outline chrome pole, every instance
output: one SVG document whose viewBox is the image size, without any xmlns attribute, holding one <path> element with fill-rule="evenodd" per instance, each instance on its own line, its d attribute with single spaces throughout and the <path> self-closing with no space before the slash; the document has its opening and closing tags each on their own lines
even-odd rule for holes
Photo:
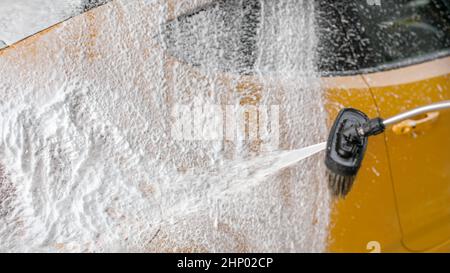
<svg viewBox="0 0 450 273">
<path fill-rule="evenodd" d="M 450 100 L 446 101 L 444 101 L 420 107 L 414 109 L 394 116 L 384 120 L 383 123 L 386 126 L 392 125 L 409 118 L 422 114 L 435 111 L 447 109 L 450 109 Z"/>
</svg>

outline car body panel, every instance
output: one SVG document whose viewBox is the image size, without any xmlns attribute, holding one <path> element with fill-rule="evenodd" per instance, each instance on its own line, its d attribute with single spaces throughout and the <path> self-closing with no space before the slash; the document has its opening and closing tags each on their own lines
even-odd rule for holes
<svg viewBox="0 0 450 273">
<path fill-rule="evenodd" d="M 43 32 L 0 51 L 1 70 L 5 72 L 0 86 L 6 86 L 2 99 L 8 101 L 25 93 L 35 101 L 49 101 L 67 90 L 67 82 L 74 81 L 77 89 L 84 85 L 96 95 L 88 98 L 88 105 L 106 114 L 116 129 L 125 132 L 129 145 L 137 148 L 151 162 L 163 163 L 172 168 L 165 180 L 158 176 L 139 181 L 129 181 L 136 184 L 135 191 L 152 202 L 163 197 L 156 210 L 148 210 L 158 215 L 152 218 L 135 217 L 130 210 L 122 211 L 124 215 L 130 213 L 131 217 L 117 217 L 118 226 L 128 230 L 133 226 L 144 226 L 148 229 L 138 235 L 148 239 L 138 248 L 130 251 L 167 252 L 262 252 L 323 251 L 326 243 L 328 218 L 328 196 L 323 175 L 315 171 L 318 165 L 319 155 L 276 171 L 264 186 L 254 186 L 248 193 L 233 195 L 232 200 L 215 205 L 211 201 L 201 210 L 185 211 L 184 205 L 179 200 L 190 194 L 203 194 L 195 188 L 184 191 L 189 187 L 189 174 L 205 170 L 217 173 L 218 162 L 207 157 L 211 154 L 223 156 L 225 162 L 238 162 L 242 158 L 251 158 L 261 156 L 260 142 L 255 142 L 247 152 L 231 141 L 212 153 L 206 141 L 198 141 L 191 145 L 186 141 L 178 145 L 171 137 L 170 106 L 177 104 L 188 104 L 197 97 L 206 98 L 223 106 L 234 105 L 253 105 L 259 101 L 262 92 L 280 94 L 279 98 L 274 98 L 274 104 L 292 106 L 280 111 L 280 149 L 291 150 L 315 144 L 315 122 L 310 122 L 306 125 L 296 120 L 299 115 L 310 116 L 313 111 L 323 114 L 319 95 L 307 105 L 299 105 L 299 84 L 292 88 L 285 88 L 294 96 L 286 96 L 279 79 L 262 84 L 250 77 L 240 75 L 206 74 L 189 64 L 183 63 L 166 53 L 153 35 L 158 32 L 160 23 L 189 11 L 191 0 L 183 0 L 183 8 L 167 5 L 166 0 L 148 2 L 140 1 L 114 1 L 66 21 Z M 80 250 L 64 242 L 53 245 L 47 246 L 52 250 L 65 252 Z M 318 122 L 324 132 L 318 136 L 325 136 L 326 129 L 322 117 Z M 155 122 L 148 129 L 142 125 L 149 121 Z M 166 221 L 159 221 L 160 209 L 163 213 Z M 156 141 L 147 141 L 154 131 Z M 4 163 L 5 170 L 10 170 L 12 164 Z M 318 194 L 309 194 L 306 200 L 304 191 Z M 175 211 L 177 217 L 166 215 Z M 305 93 L 311 90 L 309 81 Z M 49 232 L 44 225 L 41 232 Z M 135 130 L 135 135 L 131 136 L 130 130 Z M 157 173 L 160 168 L 151 168 Z M 207 1 L 194 1 L 198 4 Z M 300 133 L 307 136 L 299 138 Z"/>
<path fill-rule="evenodd" d="M 329 243 L 328 252 L 373 252 L 371 244 L 379 244 L 381 251 L 399 252 L 406 251 L 401 242 L 401 233 L 396 210 L 395 199 L 391 182 L 389 164 L 383 134 L 370 139 L 366 155 L 352 189 L 348 196 L 344 199 L 335 200 L 333 204 L 329 234 Z M 335 77 L 323 78 L 323 86 L 326 90 L 327 103 L 326 107 L 329 115 L 328 123 L 330 127 L 339 110 L 345 107 L 354 107 L 364 112 L 371 118 L 378 116 L 376 104 L 364 79 L 360 76 L 346 76 L 344 77 Z"/>
<path fill-rule="evenodd" d="M 427 181 L 429 177 L 420 172 L 424 169 L 423 159 L 444 163 L 439 165 L 430 163 L 428 173 L 437 177 L 447 173 L 450 153 L 448 137 L 450 120 L 447 112 L 440 116 L 439 122 L 420 139 L 407 139 L 396 136 L 389 130 L 384 134 L 371 138 L 364 162 L 353 189 L 346 199 L 333 201 L 328 240 L 328 252 L 364 252 L 377 251 L 372 246 L 379 244 L 379 250 L 390 252 L 423 251 L 449 251 L 449 229 L 444 225 L 440 230 L 428 225 L 429 229 L 421 230 L 421 236 L 416 236 L 417 222 L 425 222 L 430 213 L 436 211 L 436 215 L 445 217 L 449 207 L 447 195 L 442 195 L 446 185 L 443 179 L 434 184 L 427 183 L 426 189 L 435 194 L 430 198 L 423 188 L 410 186 L 412 177 Z M 409 108 L 449 98 L 449 72 L 429 78 L 420 78 L 423 71 L 449 69 L 448 58 L 445 62 L 421 64 L 420 73 L 415 75 L 407 68 L 361 76 L 329 77 L 321 79 L 326 92 L 328 120 L 330 126 L 341 107 L 352 107 L 360 109 L 371 117 L 388 117 Z M 70 40 L 84 42 L 82 50 L 76 45 L 68 45 L 56 35 L 48 37 L 44 41 L 36 43 L 44 35 L 60 30 L 60 25 L 54 26 L 0 52 L 0 58 L 17 59 L 28 66 L 39 67 L 39 63 L 45 63 L 48 58 L 58 58 L 55 54 L 48 54 L 45 47 L 50 45 L 54 48 L 62 48 L 66 51 L 68 60 L 75 60 L 85 53 L 88 64 L 94 64 L 105 57 L 102 53 L 106 47 L 101 45 L 110 41 L 102 40 L 101 31 L 105 30 L 106 16 L 112 14 L 118 17 L 124 16 L 121 6 L 114 3 L 83 14 L 63 24 L 72 25 L 72 33 L 67 34 Z M 147 247 L 148 251 L 209 251 L 208 247 L 190 240 L 185 244 L 170 237 L 177 232 L 176 228 L 164 226 L 162 230 L 151 245 Z M 246 239 L 246 234 L 251 234 L 252 230 L 240 230 L 219 222 L 219 235 L 224 238 L 225 251 L 248 251 L 252 249 Z M 258 84 L 248 78 L 242 77 L 237 79 L 226 76 L 221 76 L 216 79 L 230 92 L 244 90 L 252 91 L 247 100 L 242 100 L 241 104 L 252 105 L 262 91 Z M 293 207 L 295 193 L 289 170 L 280 175 L 281 185 L 278 191 L 281 203 L 288 207 Z M 168 1 L 168 21 L 194 8 L 186 3 L 182 10 L 174 10 L 174 1 Z M 166 76 L 169 83 L 175 66 L 189 70 L 188 66 L 168 57 L 166 64 Z M 181 228 L 188 228 L 195 232 L 202 220 L 188 220 L 180 224 Z M 432 203 L 424 212 L 415 207 L 416 199 L 427 199 Z M 142 77 L 135 81 L 141 91 L 145 91 L 150 83 L 148 79 Z M 152 54 L 149 46 L 141 52 L 143 57 L 150 61 Z M 36 89 L 46 84 L 45 79 L 37 77 L 36 82 Z M 125 46 L 131 46 L 127 37 L 121 37 Z M 431 149 L 439 157 L 423 156 L 429 153 Z M 178 93 L 174 92 L 166 97 L 168 101 Z M 150 9 L 145 12 L 153 14 L 160 11 Z M 411 96 L 411 90 L 422 90 L 421 93 L 416 93 Z M 194 70 L 189 72 L 195 77 L 199 77 Z M 403 165 L 406 159 L 408 164 L 406 169 Z M 234 147 L 228 147 L 230 154 Z M 211 0 L 196 1 L 207 3 Z M 19 72 L 20 63 L 15 68 Z M 109 78 L 115 77 L 112 71 Z"/>
<path fill-rule="evenodd" d="M 418 127 L 410 133 L 398 135 L 389 127 L 385 134 L 395 193 L 403 235 L 403 242 L 410 251 L 425 251 L 444 243 L 450 238 L 450 111 L 441 111 L 436 121 Z M 369 84 L 382 117 L 386 118 L 410 109 L 432 103 L 450 99 L 450 56 L 435 60 L 394 70 L 364 75 L 365 80 Z M 413 119 L 419 119 L 424 117 L 422 116 Z"/>
</svg>

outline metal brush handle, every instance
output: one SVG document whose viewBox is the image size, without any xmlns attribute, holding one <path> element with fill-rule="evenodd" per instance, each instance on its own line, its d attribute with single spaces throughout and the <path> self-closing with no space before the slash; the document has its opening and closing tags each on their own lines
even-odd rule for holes
<svg viewBox="0 0 450 273">
<path fill-rule="evenodd" d="M 384 126 L 388 126 L 394 124 L 395 124 L 404 120 L 418 115 L 427 113 L 429 112 L 442 110 L 446 109 L 450 109 L 450 100 L 446 101 L 444 101 L 420 107 L 414 109 L 400 114 L 389 118 L 382 121 Z"/>
</svg>

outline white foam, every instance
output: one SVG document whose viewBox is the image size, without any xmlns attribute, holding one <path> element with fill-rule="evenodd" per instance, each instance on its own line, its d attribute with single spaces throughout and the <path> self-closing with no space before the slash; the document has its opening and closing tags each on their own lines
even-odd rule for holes
<svg viewBox="0 0 450 273">
<path fill-rule="evenodd" d="M 298 150 L 322 139 L 325 134 L 325 120 L 317 74 L 314 69 L 315 56 L 310 51 L 315 45 L 313 4 L 309 1 L 279 1 L 278 5 L 264 0 L 264 10 L 271 11 L 264 24 L 268 29 L 259 41 L 259 48 L 266 48 L 264 65 L 259 65 L 253 80 L 262 86 L 261 104 L 280 105 L 280 151 L 266 154 L 253 151 L 243 139 L 233 144 L 220 141 L 178 141 L 171 138 L 171 108 L 177 103 L 191 105 L 196 97 L 221 105 L 238 105 L 244 95 L 236 91 L 238 84 L 247 78 L 231 74 L 226 81 L 215 71 L 199 68 L 171 59 L 161 44 L 160 29 L 170 16 L 199 1 L 177 1 L 173 12 L 163 0 L 137 1 L 114 1 L 98 9 L 89 18 L 82 16 L 70 20 L 33 42 L 32 46 L 9 48 L 0 57 L 0 162 L 4 167 L 8 184 L 6 213 L 0 219 L 0 251 L 253 251 L 323 251 L 326 246 L 329 206 L 321 156 L 312 156 L 297 163 L 298 159 L 313 154 L 323 148 L 322 144 L 307 150 Z M 202 43 L 214 43 L 214 37 L 200 37 Z M 267 63 L 272 64 L 269 71 L 282 72 L 268 76 Z M 199 18 L 198 28 L 208 23 Z"/>
<path fill-rule="evenodd" d="M 0 3 L 0 40 L 3 40 L 6 44 L 10 45 L 29 36 L 47 28 L 68 18 L 82 11 L 82 4 L 85 0 L 2 0 Z"/>
</svg>

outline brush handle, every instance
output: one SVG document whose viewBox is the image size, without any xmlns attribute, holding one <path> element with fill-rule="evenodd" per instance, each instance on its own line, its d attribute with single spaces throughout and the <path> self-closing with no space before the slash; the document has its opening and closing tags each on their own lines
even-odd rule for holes
<svg viewBox="0 0 450 273">
<path fill-rule="evenodd" d="M 383 122 L 384 126 L 388 127 L 387 126 L 395 124 L 409 118 L 411 118 L 418 115 L 423 114 L 430 112 L 442 110 L 446 109 L 450 109 L 450 100 L 446 100 L 448 101 L 444 101 L 420 107 L 414 109 L 400 114 L 384 120 Z"/>
<path fill-rule="evenodd" d="M 385 129 L 385 127 L 383 119 L 379 118 L 375 118 L 370 120 L 363 125 L 359 128 L 357 129 L 359 134 L 366 137 L 371 136 L 377 135 L 383 133 Z"/>
</svg>

